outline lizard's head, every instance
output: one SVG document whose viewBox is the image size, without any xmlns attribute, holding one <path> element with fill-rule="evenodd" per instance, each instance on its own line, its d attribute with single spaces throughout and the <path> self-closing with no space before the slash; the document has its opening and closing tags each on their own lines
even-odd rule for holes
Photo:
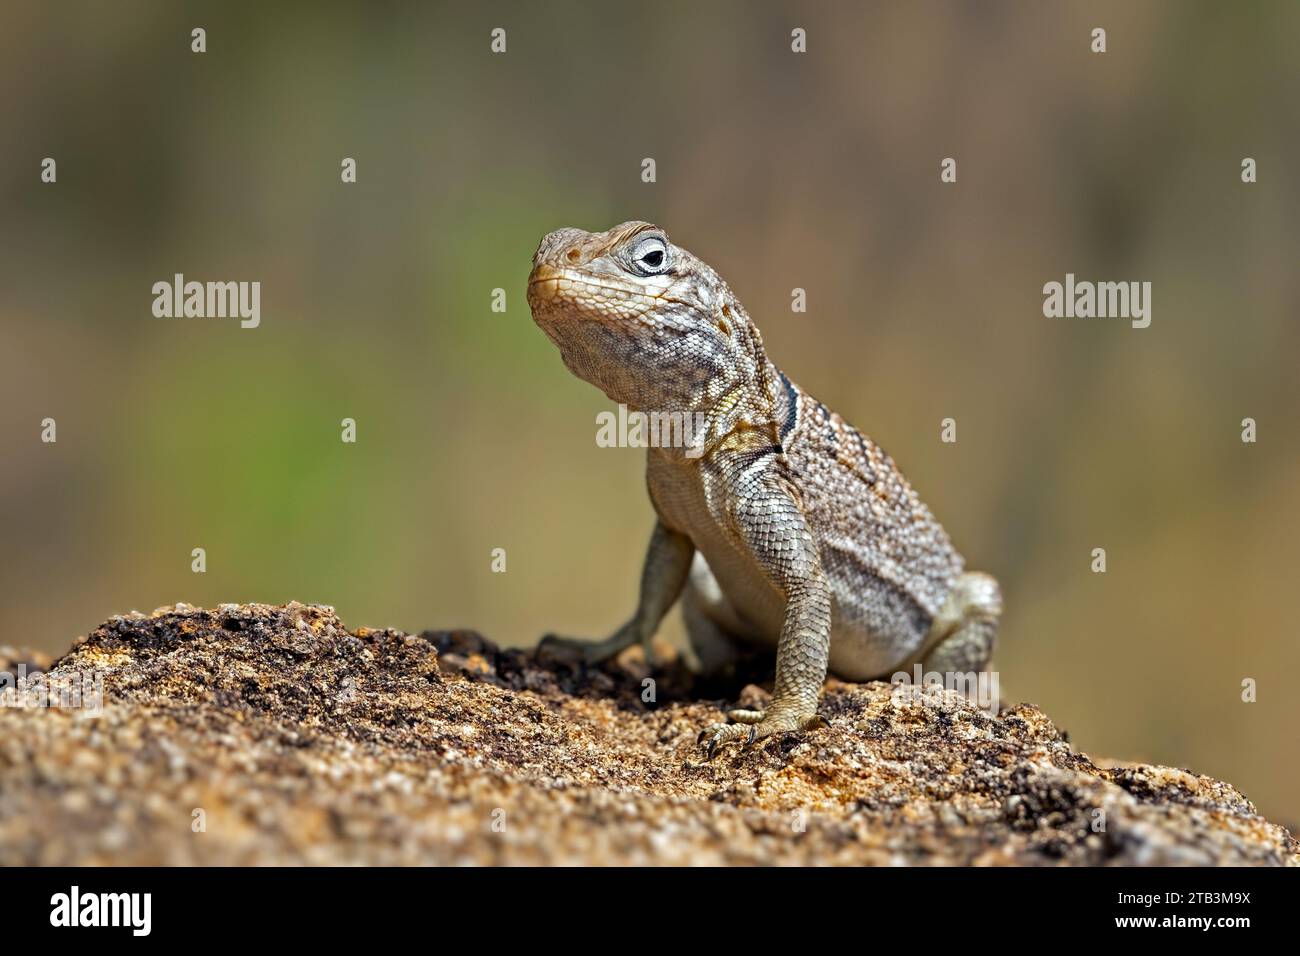
<svg viewBox="0 0 1300 956">
<path fill-rule="evenodd" d="M 759 380 L 762 351 L 758 336 L 727 286 L 707 264 L 670 242 L 664 230 L 648 223 L 633 221 L 596 234 L 573 228 L 558 229 L 543 238 L 535 255 L 528 286 L 528 299 L 534 319 L 559 349 L 571 372 L 600 388 L 613 400 L 644 411 L 705 411 L 736 386 Z"/>
</svg>

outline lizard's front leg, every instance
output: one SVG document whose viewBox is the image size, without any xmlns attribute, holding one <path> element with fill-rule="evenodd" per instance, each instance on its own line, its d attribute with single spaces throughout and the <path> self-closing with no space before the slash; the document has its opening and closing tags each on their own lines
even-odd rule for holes
<svg viewBox="0 0 1300 956">
<path fill-rule="evenodd" d="M 642 645 L 648 665 L 653 666 L 651 641 L 663 618 L 681 593 L 688 574 L 694 552 L 694 546 L 688 537 L 668 528 L 658 520 L 651 537 L 643 567 L 638 606 L 634 616 L 607 639 L 595 642 L 549 635 L 543 637 L 540 647 L 558 646 L 576 651 L 586 663 L 599 663 L 612 657 L 639 641 Z"/>
<path fill-rule="evenodd" d="M 732 711 L 731 716 L 740 723 L 710 725 L 698 737 L 711 759 L 720 743 L 730 740 L 752 742 L 775 734 L 806 731 L 826 724 L 817 713 L 820 692 L 827 672 L 831 622 L 831 596 L 816 544 L 797 497 L 778 474 L 766 473 L 740 484 L 727 503 L 730 526 L 740 546 L 752 557 L 757 569 L 785 597 L 786 609 L 777 649 L 776 676 L 772 704 L 764 711 Z"/>
</svg>

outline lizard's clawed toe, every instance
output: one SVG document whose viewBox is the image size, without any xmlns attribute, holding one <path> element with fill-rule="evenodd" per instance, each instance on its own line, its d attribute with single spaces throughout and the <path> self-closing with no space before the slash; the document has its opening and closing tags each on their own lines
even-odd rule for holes
<svg viewBox="0 0 1300 956">
<path fill-rule="evenodd" d="M 742 710 L 734 710 L 729 715 L 738 723 L 709 725 L 697 736 L 697 744 L 704 748 L 706 759 L 711 760 L 716 754 L 720 745 L 730 741 L 740 740 L 744 747 L 774 735 L 797 734 L 829 726 L 828 722 L 818 714 L 802 717 L 787 716 L 773 717 L 763 712 Z"/>
<path fill-rule="evenodd" d="M 711 760 L 716 756 L 720 744 L 732 740 L 747 738 L 746 743 L 752 742 L 754 738 L 754 727 L 730 724 L 712 724 L 701 731 L 697 738 L 697 744 L 703 747 L 706 759 Z"/>
</svg>

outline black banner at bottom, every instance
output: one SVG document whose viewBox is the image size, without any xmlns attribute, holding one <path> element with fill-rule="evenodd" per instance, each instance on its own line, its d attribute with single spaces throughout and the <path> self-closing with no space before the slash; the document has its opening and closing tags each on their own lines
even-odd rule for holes
<svg viewBox="0 0 1300 956">
<path fill-rule="evenodd" d="M 196 941 L 196 933 L 246 930 L 260 940 L 322 941 L 335 945 L 352 940 L 374 942 L 376 933 L 428 930 L 431 921 L 477 921 L 489 938 L 550 937 L 569 930 L 590 942 L 610 933 L 670 933 L 662 924 L 677 912 L 695 947 L 714 937 L 728 947 L 775 924 L 793 933 L 857 922 L 862 932 L 908 930 L 934 936 L 1044 929 L 1094 932 L 1199 934 L 1224 940 L 1244 931 L 1289 927 L 1297 885 L 1295 873 L 1273 870 L 1221 869 L 940 869 L 842 870 L 698 869 L 689 870 L 377 869 L 58 869 L 0 869 L 0 895 L 12 929 L 23 937 L 76 934 L 80 943 L 95 937 L 127 942 L 150 939 Z"/>
</svg>

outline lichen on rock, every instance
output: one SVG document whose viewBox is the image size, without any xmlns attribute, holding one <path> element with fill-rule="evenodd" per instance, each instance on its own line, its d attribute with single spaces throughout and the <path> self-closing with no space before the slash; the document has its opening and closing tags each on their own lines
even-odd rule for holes
<svg viewBox="0 0 1300 956">
<path fill-rule="evenodd" d="M 703 683 L 672 655 L 655 670 L 651 702 L 637 648 L 602 668 L 586 669 L 496 645 L 471 631 L 347 630 L 330 607 L 225 605 L 209 610 L 182 605 L 110 619 L 56 661 L 0 647 L 0 671 L 102 676 L 103 712 L 63 707 L 19 707 L 16 688 L 0 689 L 0 779 L 0 864 L 905 864 L 1300 864 L 1300 846 L 1230 785 L 1186 771 L 1138 764 L 1103 766 L 1076 750 L 1040 710 L 1024 703 L 991 716 L 950 691 L 904 700 L 887 684 L 828 683 L 821 708 L 831 725 L 802 739 L 776 739 L 705 762 L 695 744 L 697 730 L 717 718 L 727 690 Z"/>
</svg>

